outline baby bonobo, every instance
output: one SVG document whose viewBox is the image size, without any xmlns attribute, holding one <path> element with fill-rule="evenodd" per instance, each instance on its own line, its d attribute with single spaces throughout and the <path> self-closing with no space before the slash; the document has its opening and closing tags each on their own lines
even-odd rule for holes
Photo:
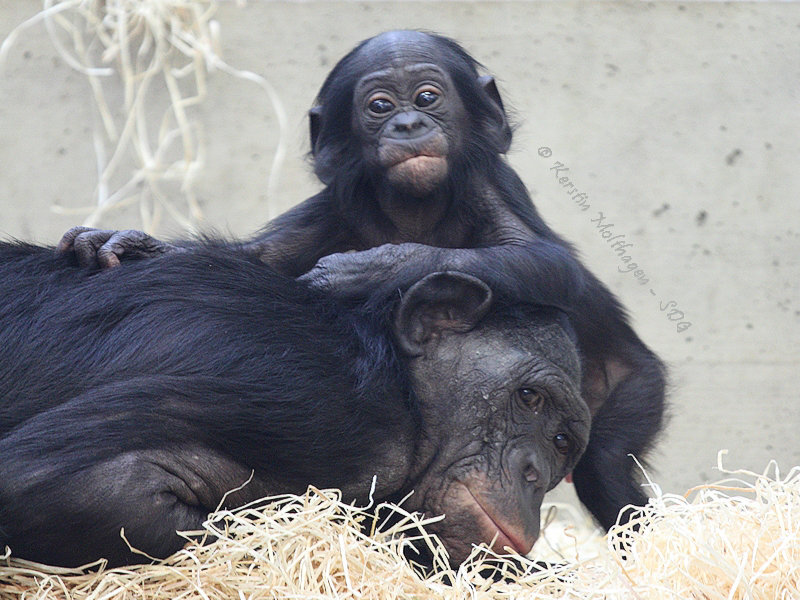
<svg viewBox="0 0 800 600">
<path fill-rule="evenodd" d="M 612 526 L 625 506 L 646 503 L 630 454 L 642 459 L 663 425 L 665 370 L 661 362 L 635 334 L 615 296 L 578 261 L 571 246 L 545 224 L 532 203 L 523 183 L 504 159 L 513 135 L 493 77 L 478 74 L 478 64 L 456 41 L 417 31 L 392 31 L 364 41 L 344 57 L 328 75 L 310 112 L 311 150 L 315 171 L 326 188 L 272 221 L 253 239 L 237 246 L 243 254 L 256 257 L 286 274 L 301 277 L 339 297 L 360 298 L 380 287 L 387 296 L 417 280 L 432 269 L 460 269 L 479 277 L 494 289 L 524 301 L 558 307 L 569 314 L 583 360 L 582 394 L 594 417 L 590 443 L 573 476 L 579 497 L 605 528 Z M 191 252 L 195 241 L 165 243 L 135 231 L 116 232 L 77 228 L 65 234 L 58 251 L 75 253 L 81 264 L 96 268 L 181 250 Z"/>
</svg>

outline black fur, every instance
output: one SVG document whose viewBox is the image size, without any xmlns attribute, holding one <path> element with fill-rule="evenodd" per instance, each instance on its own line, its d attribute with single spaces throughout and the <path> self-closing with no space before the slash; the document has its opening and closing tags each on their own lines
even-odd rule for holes
<svg viewBox="0 0 800 600">
<path fill-rule="evenodd" d="M 215 400 L 198 413 L 199 423 L 162 423 L 154 417 L 150 429 L 156 437 L 166 433 L 185 440 L 187 427 L 212 438 L 208 442 L 246 457 L 254 466 L 269 456 L 270 465 L 305 485 L 308 479 L 348 469 L 345 455 L 362 461 L 385 434 L 386 397 L 408 395 L 393 348 L 385 333 L 385 314 L 364 315 L 361 308 L 345 310 L 324 295 L 274 272 L 252 258 L 224 246 L 198 249 L 193 255 L 171 255 L 167 261 L 133 263 L 123 274 L 112 270 L 92 275 L 53 255 L 50 249 L 3 243 L 0 247 L 0 399 L 0 436 L 6 435 L 25 420 L 90 390 L 123 382 L 141 394 L 144 406 L 152 373 L 159 373 L 159 386 L 186 397 L 197 397 L 196 390 L 213 388 Z M 266 433 L 257 446 L 249 439 L 233 439 L 225 429 L 228 403 L 238 403 L 245 390 L 251 398 L 273 398 L 267 421 L 257 404 L 240 406 L 236 413 Z M 357 443 L 332 434 L 331 424 L 354 413 L 364 420 L 349 423 Z M 298 429 L 286 426 L 300 415 L 309 415 L 302 438 L 292 436 Z M 324 373 L 324 384 L 305 373 Z M 149 444 L 148 439 L 132 438 L 130 444 Z M 280 357 L 291 354 L 291 370 Z M 325 419 L 314 419 L 324 405 Z M 341 403 L 329 404 L 330 397 L 342 399 Z M 141 385 L 130 384 L 138 378 L 145 378 Z M 332 420 L 330 410 L 342 411 Z M 375 311 L 392 310 L 385 304 Z"/>
<path fill-rule="evenodd" d="M 606 529 L 616 522 L 620 509 L 629 504 L 642 506 L 647 500 L 630 454 L 644 461 L 664 423 L 665 368 L 656 355 L 638 338 L 616 296 L 578 261 L 575 249 L 544 222 L 533 204 L 523 182 L 504 159 L 495 108 L 475 85 L 479 64 L 451 39 L 435 36 L 440 52 L 435 59 L 450 73 L 471 116 L 471 131 L 448 180 L 449 213 L 440 227 L 455 223 L 486 223 L 488 217 L 476 208 L 476 191 L 485 177 L 487 186 L 534 235 L 535 242 L 492 247 L 457 264 L 512 297 L 557 306 L 569 313 L 588 367 L 585 384 L 587 399 L 597 408 L 589 448 L 573 474 L 579 497 Z M 362 57 L 368 39 L 343 58 L 329 74 L 316 101 L 322 108 L 321 122 L 330 124 L 329 129 L 322 128 L 312 150 L 316 172 L 328 186 L 298 210 L 290 212 L 271 223 L 255 244 L 268 245 L 272 236 L 296 229 L 313 214 L 336 215 L 327 222 L 340 233 L 345 223 L 347 240 L 352 244 L 383 219 L 374 201 L 377 190 L 351 134 L 352 87 L 370 63 Z M 387 283 L 385 294 L 391 294 L 394 287 L 419 276 L 419 269 L 411 262 Z M 606 365 L 610 360 L 620 364 L 627 373 L 622 380 L 608 383 Z M 482 247 L 488 244 L 479 227 L 460 247 Z M 428 259 L 448 264 L 448 254 L 440 251 Z M 354 245 L 360 250 L 379 242 L 372 240 Z M 300 257 L 298 273 L 311 266 Z M 322 248 L 323 254 L 348 248 Z M 601 389 L 600 395 L 588 390 Z"/>
<path fill-rule="evenodd" d="M 379 289 L 385 298 L 416 281 L 434 264 L 468 272 L 488 283 L 493 290 L 521 300 L 557 307 L 569 314 L 584 360 L 583 396 L 595 416 L 589 449 L 573 475 L 580 499 L 607 529 L 614 523 L 621 508 L 628 504 L 641 505 L 646 501 L 631 454 L 643 460 L 664 424 L 665 368 L 656 355 L 638 338 L 616 296 L 581 264 L 573 247 L 542 221 L 523 183 L 503 157 L 512 139 L 507 114 L 492 79 L 479 78 L 479 64 L 455 41 L 436 35 L 403 31 L 383 34 L 362 42 L 336 65 L 323 84 L 311 116 L 312 155 L 316 173 L 326 185 L 322 191 L 272 221 L 243 248 L 285 274 L 305 277 L 339 295 L 360 297 Z M 451 135 L 447 177 L 433 192 L 422 198 L 406 194 L 390 185 L 386 171 L 369 167 L 379 140 L 370 145 L 359 139 L 355 123 L 366 120 L 353 96 L 362 78 L 401 64 L 434 63 L 447 74 L 467 112 L 453 127 L 460 135 Z M 62 248 L 74 247 L 83 263 L 115 264 L 116 256 L 136 257 L 157 255 L 174 247 L 149 238 L 104 232 L 74 230 L 65 236 Z M 353 254 L 336 254 L 352 250 L 367 251 Z M 108 249 L 96 251 L 108 239 Z"/>
<path fill-rule="evenodd" d="M 448 517 L 435 527 L 457 563 L 465 558 L 473 543 L 489 542 L 498 535 L 465 491 L 471 487 L 502 520 L 516 547 L 525 552 L 537 537 L 541 499 L 576 463 L 588 440 L 589 414 L 579 396 L 579 362 L 568 324 L 557 310 L 526 305 L 493 293 L 482 281 L 460 273 L 434 273 L 400 295 L 344 303 L 272 269 L 234 245 L 211 241 L 194 249 L 95 273 L 79 267 L 72 256 L 56 256 L 51 248 L 0 243 L 0 549 L 9 544 L 14 556 L 72 567 L 104 557 L 113 565 L 142 561 L 121 541 L 120 528 L 134 547 L 163 558 L 184 544 L 174 531 L 196 529 L 224 498 L 231 508 L 270 494 L 303 492 L 309 484 L 342 489 L 346 500 L 367 501 L 373 476 L 377 477 L 376 500 L 397 500 L 415 491 L 406 508 Z M 549 396 L 545 411 L 531 411 L 514 398 L 519 389 L 540 387 Z M 481 356 L 480 370 L 463 364 L 462 356 Z M 568 452 L 554 444 L 556 436 L 570 439 Z"/>
<path fill-rule="evenodd" d="M 376 460 L 376 448 L 419 421 L 416 406 L 387 327 L 392 305 L 383 305 L 366 315 L 361 308 L 346 309 L 325 296 L 224 245 L 197 248 L 193 254 L 175 254 L 92 275 L 46 248 L 0 243 L 0 548 L 10 543 L 15 555 L 73 565 L 92 558 L 99 550 L 115 564 L 138 560 L 120 548 L 119 528 L 110 530 L 103 486 L 124 485 L 123 470 L 78 486 L 85 473 L 120 455 L 155 449 L 169 454 L 190 444 L 245 465 L 244 473 L 212 475 L 230 489 L 244 482 L 248 470 L 271 474 L 272 490 L 301 493 L 311 481 L 321 487 L 343 487 L 363 479 L 362 468 Z M 142 514 L 154 542 L 137 542 L 161 556 L 176 549 L 174 533 L 161 532 L 158 513 Z M 195 509 L 190 501 L 184 527 L 196 528 L 213 505 L 201 501 Z M 148 473 L 144 471 L 135 493 L 148 494 Z"/>
</svg>

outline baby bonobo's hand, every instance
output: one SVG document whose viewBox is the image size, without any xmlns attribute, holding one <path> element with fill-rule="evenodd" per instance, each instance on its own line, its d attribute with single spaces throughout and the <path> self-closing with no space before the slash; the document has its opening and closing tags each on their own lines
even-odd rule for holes
<svg viewBox="0 0 800 600">
<path fill-rule="evenodd" d="M 420 244 L 405 243 L 403 244 L 387 244 L 362 251 L 331 254 L 320 259 L 314 267 L 298 279 L 340 298 L 363 298 L 387 286 L 392 286 L 401 289 L 416 281 L 419 265 L 433 249 Z"/>
<path fill-rule="evenodd" d="M 79 264 L 84 267 L 93 268 L 108 268 L 118 266 L 122 260 L 150 258 L 179 249 L 176 246 L 156 239 L 141 231 L 135 230 L 103 230 L 85 227 L 74 227 L 65 233 L 56 247 L 56 252 L 60 254 L 74 253 Z"/>
</svg>

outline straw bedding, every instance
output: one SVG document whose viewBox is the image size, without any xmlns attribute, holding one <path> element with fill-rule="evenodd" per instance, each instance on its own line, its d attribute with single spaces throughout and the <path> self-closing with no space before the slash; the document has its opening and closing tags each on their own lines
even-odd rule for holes
<svg viewBox="0 0 800 600">
<path fill-rule="evenodd" d="M 303 496 L 279 496 L 232 512 L 220 511 L 210 516 L 204 531 L 186 535 L 187 547 L 165 561 L 124 569 L 104 570 L 100 564 L 81 570 L 56 569 L 15 559 L 0 548 L 0 600 L 47 598 L 104 600 L 149 599 L 369 598 L 374 599 L 416 598 L 537 599 L 541 598 L 726 600 L 800 600 L 800 466 L 782 478 L 775 464 L 763 474 L 725 471 L 732 479 L 690 490 L 685 497 L 661 493 L 652 485 L 654 499 L 634 520 L 602 540 L 590 528 L 567 525 L 556 532 L 546 529 L 535 551 L 551 565 L 497 561 L 487 549 L 476 548 L 471 559 L 456 571 L 448 570 L 438 540 L 424 533 L 425 521 L 396 507 L 400 522 L 383 528 L 370 514 L 342 502 L 337 492 L 311 489 Z M 199 137 L 182 107 L 204 99 L 206 70 L 215 68 L 262 85 L 274 105 L 282 133 L 286 128 L 285 112 L 272 86 L 262 77 L 230 68 L 216 53 L 218 26 L 211 18 L 217 3 L 210 0 L 127 0 L 110 4 L 100 0 L 49 0 L 46 9 L 15 30 L 0 47 L 0 64 L 21 31 L 44 20 L 65 62 L 89 77 L 104 129 L 97 139 L 110 142 L 113 151 L 98 154 L 98 204 L 88 219 L 89 224 L 111 205 L 127 201 L 132 189 L 143 182 L 179 222 L 190 225 L 158 190 L 161 179 L 181 178 L 194 217 L 200 212 L 190 192 L 192 177 L 202 165 L 202 153 L 193 146 Z M 163 77 L 173 105 L 164 113 L 177 115 L 172 127 L 162 127 L 157 143 L 139 139 L 142 90 L 157 77 Z M 158 150 L 139 157 L 143 167 L 113 193 L 107 190 L 116 166 L 115 158 L 128 148 L 152 147 Z M 124 84 L 127 116 L 121 130 L 115 125 L 98 78 L 118 73 Z M 403 556 L 411 537 L 421 538 L 436 556 L 434 572 L 423 578 Z M 167 152 L 179 138 L 184 152 L 171 165 L 153 162 Z M 486 565 L 491 561 L 506 576 L 499 583 L 487 577 Z M 281 140 L 273 162 L 273 176 L 279 171 L 286 144 Z M 97 68 L 90 48 L 101 46 L 103 66 Z M 196 85 L 188 92 L 181 90 L 178 79 L 193 78 Z M 138 54 L 139 62 L 131 62 L 127 48 L 151 48 Z M 73 42 L 74 56 L 60 40 L 59 31 Z M 271 176 L 267 189 L 275 190 L 278 177 Z M 154 225 L 157 216 L 149 214 L 144 226 Z"/>
<path fill-rule="evenodd" d="M 570 557 L 546 566 L 497 560 L 486 548 L 476 548 L 471 559 L 454 572 L 444 566 L 445 551 L 434 537 L 424 533 L 425 520 L 394 507 L 401 519 L 390 527 L 366 512 L 342 502 L 337 492 L 310 488 L 304 496 L 277 496 L 232 512 L 219 510 L 206 522 L 204 531 L 186 534 L 187 546 L 173 557 L 153 564 L 98 572 L 98 565 L 82 571 L 45 567 L 7 557 L 0 561 L 0 599 L 62 598 L 67 599 L 149 599 L 368 598 L 372 599 L 419 598 L 533 599 L 558 598 L 714 600 L 718 599 L 787 600 L 800 598 L 800 466 L 783 477 L 774 463 L 763 474 L 725 471 L 731 479 L 691 490 L 684 496 L 663 494 L 653 485 L 654 499 L 631 524 L 618 528 L 597 553 L 597 539 L 584 539 L 568 526 L 559 537 L 573 547 L 555 554 Z M 435 554 L 435 571 L 424 578 L 402 554 L 412 536 L 423 540 Z M 485 567 L 494 559 L 493 566 L 506 574 L 503 581 L 493 581 Z M 560 538 L 551 531 L 542 536 L 550 540 Z"/>
</svg>

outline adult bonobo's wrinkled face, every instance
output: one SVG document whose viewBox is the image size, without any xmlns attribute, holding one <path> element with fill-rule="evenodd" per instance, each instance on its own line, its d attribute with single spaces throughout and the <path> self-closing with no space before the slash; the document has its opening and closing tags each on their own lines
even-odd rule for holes
<svg viewBox="0 0 800 600">
<path fill-rule="evenodd" d="M 591 416 L 579 393 L 580 369 L 576 348 L 553 312 L 517 308 L 499 311 L 490 308 L 491 292 L 480 282 L 455 273 L 438 273 L 419 282 L 404 298 L 397 325 L 402 347 L 411 355 L 410 370 L 422 413 L 423 429 L 409 507 L 433 515 L 444 514 L 446 519 L 430 527 L 440 536 L 455 563 L 465 560 L 476 543 L 492 543 L 496 551 L 528 553 L 539 534 L 542 496 L 571 471 L 588 443 Z M 423 303 L 413 297 L 415 293 L 426 298 Z"/>
<path fill-rule="evenodd" d="M 340 61 L 328 77 L 318 97 L 319 105 L 311 111 L 311 142 L 318 175 L 328 184 L 334 178 L 333 161 L 340 165 L 355 154 L 360 168 L 364 168 L 377 183 L 387 183 L 403 194 L 413 197 L 427 197 L 438 189 L 454 172 L 457 160 L 466 161 L 468 156 L 479 162 L 483 152 L 494 154 L 506 152 L 512 135 L 493 78 L 478 75 L 475 61 L 455 42 L 443 37 L 416 31 L 392 31 L 381 34 L 362 43 Z"/>
</svg>

